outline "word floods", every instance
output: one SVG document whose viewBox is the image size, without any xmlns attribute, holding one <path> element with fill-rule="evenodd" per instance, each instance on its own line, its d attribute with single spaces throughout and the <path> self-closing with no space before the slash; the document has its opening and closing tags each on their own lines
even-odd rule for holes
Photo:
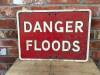
<svg viewBox="0 0 100 75">
<path fill-rule="evenodd" d="M 90 26 L 91 15 L 91 11 L 87 9 L 83 10 L 79 10 L 75 11 L 71 10 L 48 10 L 24 11 L 18 11 L 17 16 L 18 31 L 18 35 L 19 53 L 19 58 L 23 60 L 41 59 L 62 59 L 71 61 L 76 60 L 74 61 L 84 62 L 88 60 L 89 50 Z"/>
</svg>

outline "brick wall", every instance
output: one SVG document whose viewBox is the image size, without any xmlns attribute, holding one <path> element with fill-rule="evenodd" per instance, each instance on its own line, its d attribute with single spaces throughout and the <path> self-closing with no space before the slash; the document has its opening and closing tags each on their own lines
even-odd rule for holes
<svg viewBox="0 0 100 75">
<path fill-rule="evenodd" d="M 91 9 L 92 11 L 92 21 L 91 34 L 90 51 L 90 55 L 97 64 L 99 67 L 100 65 L 100 0 L 30 0 L 26 1 L 28 0 L 23 0 L 23 3 L 27 3 L 23 5 L 17 5 L 13 4 L 13 0 L 0 0 L 0 48 L 6 48 L 7 50 L 7 55 L 5 56 L 0 56 L 0 70 L 1 70 L 6 71 L 16 59 L 18 56 L 17 39 L 16 21 L 16 11 L 26 8 L 26 9 L 37 10 L 42 9 L 40 10 L 46 9 L 50 10 L 51 9 L 80 9 L 80 8 L 83 9 Z M 33 5 L 32 3 L 33 1 Z M 0 72 L 1 74 L 1 71 Z"/>
</svg>

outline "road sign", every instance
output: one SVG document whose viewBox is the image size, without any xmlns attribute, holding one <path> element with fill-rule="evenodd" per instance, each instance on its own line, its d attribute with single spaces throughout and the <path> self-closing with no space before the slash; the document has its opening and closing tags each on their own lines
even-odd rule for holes
<svg viewBox="0 0 100 75">
<path fill-rule="evenodd" d="M 58 59 L 71 61 L 75 61 L 84 62 L 88 60 L 89 51 L 89 47 L 90 29 L 91 15 L 91 11 L 88 9 L 83 9 L 81 10 L 38 10 L 30 11 L 32 10 L 22 11 L 18 11 L 17 13 L 17 17 L 18 35 L 19 53 L 19 58 L 22 60 L 36 60 L 41 59 L 45 60 L 50 59 Z"/>
</svg>

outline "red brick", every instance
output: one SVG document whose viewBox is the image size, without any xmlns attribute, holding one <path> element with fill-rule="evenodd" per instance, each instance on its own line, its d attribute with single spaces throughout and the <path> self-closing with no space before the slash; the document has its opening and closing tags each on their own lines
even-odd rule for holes
<svg viewBox="0 0 100 75">
<path fill-rule="evenodd" d="M 4 39 L 9 38 L 17 38 L 17 31 L 13 30 L 0 30 L 0 38 Z"/>
<path fill-rule="evenodd" d="M 6 38 L 17 38 L 17 31 L 9 30 L 10 31 L 6 31 L 5 34 Z"/>
<path fill-rule="evenodd" d="M 59 9 L 63 9 L 63 7 L 61 6 L 47 6 L 41 7 L 39 6 L 35 7 L 37 6 L 32 6 L 31 9 L 34 10 L 48 10 Z"/>
<path fill-rule="evenodd" d="M 0 57 L 0 63 L 12 63 L 17 59 L 15 57 Z"/>
<path fill-rule="evenodd" d="M 8 48 L 8 55 L 14 57 L 18 57 L 18 49 L 16 48 Z"/>
<path fill-rule="evenodd" d="M 7 38 L 11 39 L 15 38 L 16 40 L 17 36 L 17 31 L 13 30 L 0 30 L 0 39 L 7 39 Z"/>
<path fill-rule="evenodd" d="M 0 0 L 0 4 L 12 4 L 13 2 L 13 0 Z"/>
<path fill-rule="evenodd" d="M 12 63 L 0 63 L 0 70 L 8 70 L 12 65 Z"/>
<path fill-rule="evenodd" d="M 17 41 L 15 40 L 0 40 L 0 47 L 7 47 L 5 46 L 9 47 L 7 46 L 12 47 L 17 47 Z"/>
<path fill-rule="evenodd" d="M 7 64 L 0 63 L 0 70 L 5 69 L 9 68 L 8 67 Z"/>
<path fill-rule="evenodd" d="M 3 20 L 0 20 L 0 29 L 16 29 L 16 21 L 11 19 L 7 19 Z"/>
<path fill-rule="evenodd" d="M 48 0 L 49 3 L 65 3 L 72 4 L 76 4 L 80 2 L 80 0 Z"/>
<path fill-rule="evenodd" d="M 100 60 L 100 51 L 98 50 L 94 51 L 93 52 L 93 59 L 96 60 Z"/>
<path fill-rule="evenodd" d="M 92 28 L 96 29 L 100 29 L 100 19 L 93 19 L 91 24 L 92 26 Z"/>
<path fill-rule="evenodd" d="M 96 4 L 100 4 L 100 0 L 83 0 L 83 3 L 88 3 L 93 4 L 91 3 Z"/>
<path fill-rule="evenodd" d="M 90 39 L 94 39 L 94 32 L 92 30 L 90 34 Z"/>
<path fill-rule="evenodd" d="M 100 7 L 98 6 L 66 6 L 65 9 L 76 9 L 74 10 L 81 9 L 90 9 L 92 12 L 92 16 L 96 17 L 100 17 Z"/>
<path fill-rule="evenodd" d="M 99 49 L 100 47 L 100 41 L 91 41 L 90 44 L 90 49 L 94 50 L 95 49 Z"/>
<path fill-rule="evenodd" d="M 22 7 L 20 6 L 15 7 L 9 6 L 0 6 L 0 16 L 3 17 L 16 17 L 16 13 L 17 11 L 22 9 Z"/>
</svg>

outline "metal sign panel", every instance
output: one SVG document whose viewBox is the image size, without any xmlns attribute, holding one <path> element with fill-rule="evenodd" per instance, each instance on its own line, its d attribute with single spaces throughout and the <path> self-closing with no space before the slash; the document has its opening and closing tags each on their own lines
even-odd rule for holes
<svg viewBox="0 0 100 75">
<path fill-rule="evenodd" d="M 19 53 L 19 58 L 22 60 L 37 60 L 44 59 L 42 60 L 53 59 L 58 59 L 72 61 L 84 62 L 88 60 L 89 51 L 89 47 L 90 29 L 91 15 L 91 11 L 88 9 L 84 9 L 80 10 L 38 10 L 30 11 L 32 10 L 22 11 L 18 11 L 17 13 L 17 17 L 18 35 Z"/>
</svg>

